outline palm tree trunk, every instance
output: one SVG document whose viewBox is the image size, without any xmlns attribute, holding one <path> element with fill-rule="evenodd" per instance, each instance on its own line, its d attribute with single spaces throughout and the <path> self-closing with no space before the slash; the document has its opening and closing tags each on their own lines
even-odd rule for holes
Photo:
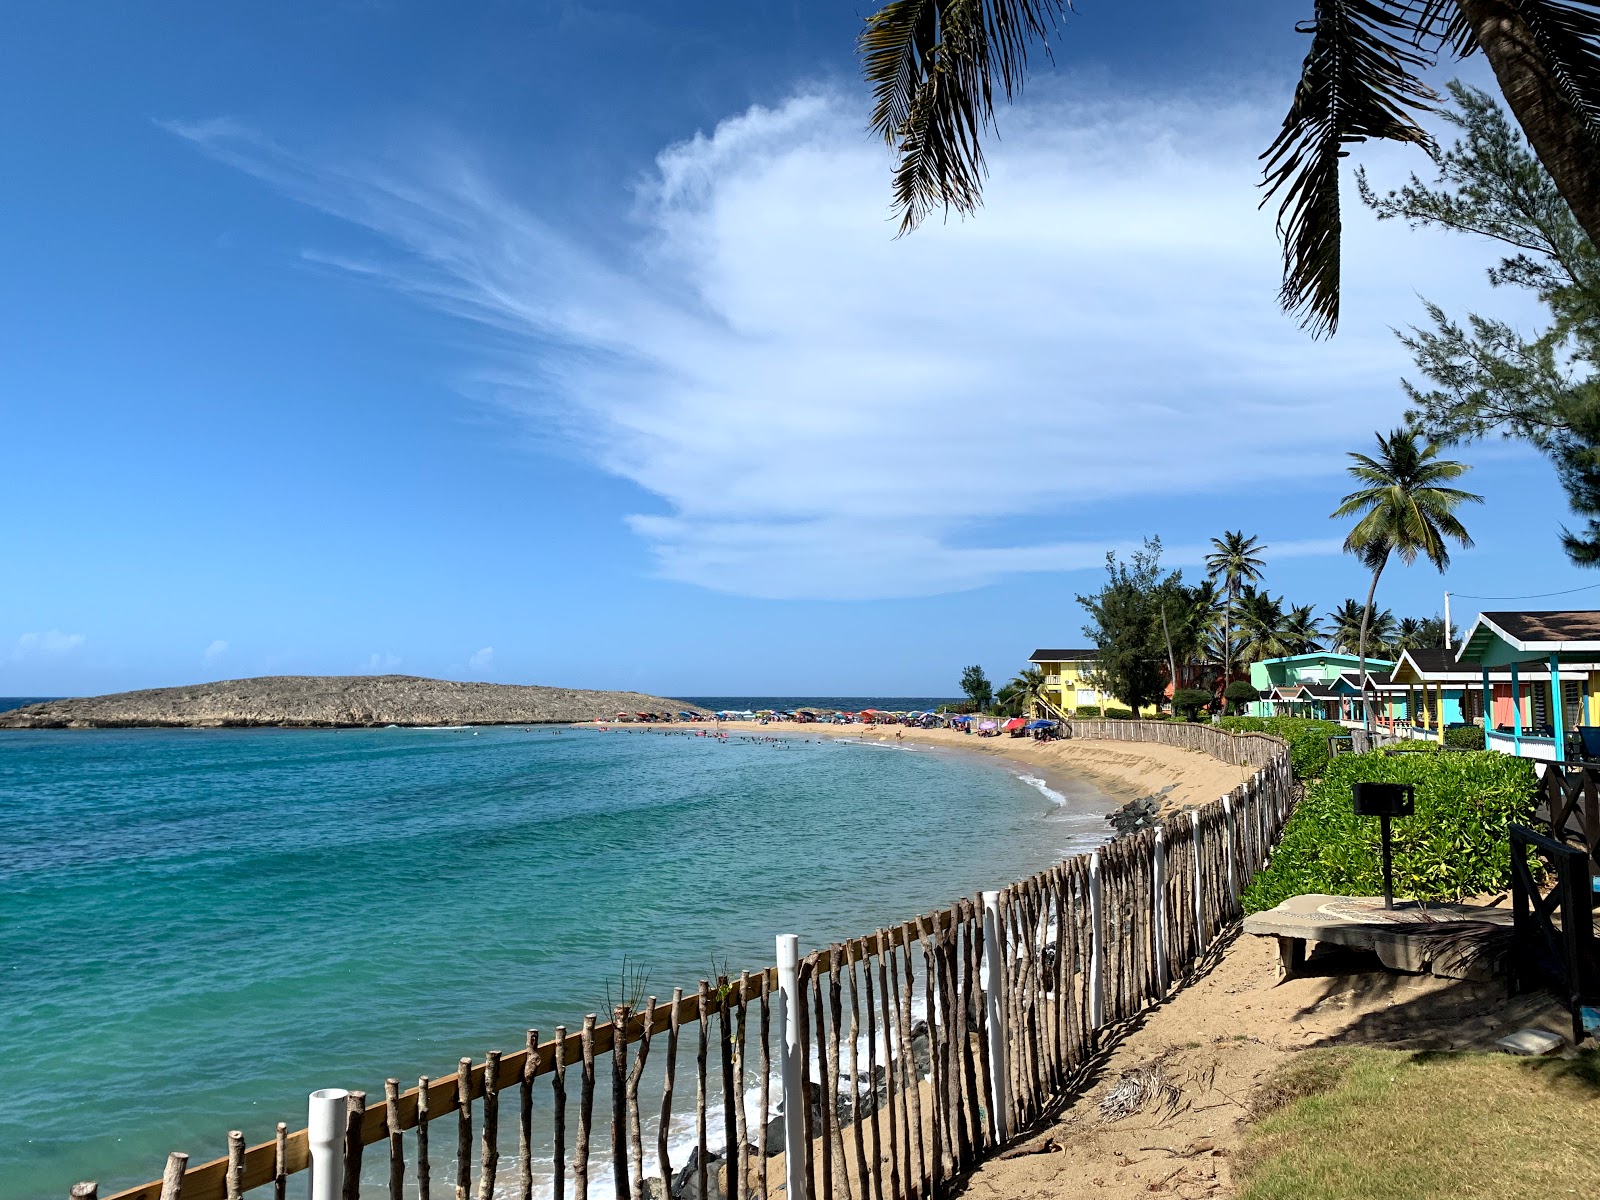
<svg viewBox="0 0 1600 1200">
<path fill-rule="evenodd" d="M 1169 669 L 1172 691 L 1172 700 L 1171 711 L 1173 716 L 1177 716 L 1175 701 L 1176 692 L 1178 688 L 1178 681 L 1176 661 L 1171 638 L 1164 598 L 1162 604 L 1162 617 L 1163 629 L 1169 660 Z"/>
<path fill-rule="evenodd" d="M 1224 634 L 1224 651 L 1225 663 L 1224 688 L 1232 682 L 1231 675 L 1232 648 L 1231 641 L 1234 595 L 1231 584 L 1228 590 Z"/>
<path fill-rule="evenodd" d="M 1371 704 L 1367 697 L 1366 680 L 1366 657 L 1367 637 L 1373 609 L 1377 584 L 1388 557 L 1386 553 L 1374 570 L 1365 608 L 1358 642 L 1359 679 L 1363 700 L 1364 728 L 1369 736 L 1369 746 L 1374 724 L 1371 711 Z"/>
<path fill-rule="evenodd" d="M 1529 143 L 1593 244 L 1600 245 L 1600 148 L 1581 123 L 1527 20 L 1511 0 L 1457 0 L 1457 5 L 1469 23 L 1496 76 L 1502 92 Z"/>
</svg>

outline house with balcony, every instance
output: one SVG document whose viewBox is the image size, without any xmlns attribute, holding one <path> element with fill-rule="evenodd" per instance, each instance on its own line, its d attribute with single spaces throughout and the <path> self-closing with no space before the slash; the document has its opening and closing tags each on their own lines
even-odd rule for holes
<svg viewBox="0 0 1600 1200">
<path fill-rule="evenodd" d="M 1120 706 L 1120 702 L 1099 690 L 1089 679 L 1098 651 L 1093 648 L 1073 649 L 1038 649 L 1030 656 L 1029 663 L 1043 672 L 1045 698 L 1050 709 L 1043 714 L 1050 717 L 1071 716 L 1076 708 L 1097 707 L 1103 712 L 1107 707 Z M 1141 715 L 1152 715 L 1157 711 L 1154 706 L 1147 706 L 1141 710 Z"/>
<path fill-rule="evenodd" d="M 1575 736 L 1580 728 L 1595 726 L 1600 714 L 1600 610 L 1482 612 L 1467 633 L 1457 659 L 1459 668 L 1478 671 L 1480 694 L 1486 697 L 1484 724 L 1485 748 L 1547 761 L 1561 761 L 1584 753 Z"/>
</svg>

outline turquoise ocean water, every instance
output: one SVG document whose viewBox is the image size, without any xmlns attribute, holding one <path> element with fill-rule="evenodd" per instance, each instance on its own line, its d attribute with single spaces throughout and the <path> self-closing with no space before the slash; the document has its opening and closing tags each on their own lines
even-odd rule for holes
<svg viewBox="0 0 1600 1200">
<path fill-rule="evenodd" d="M 229 1127 L 266 1141 L 278 1119 L 303 1124 L 306 1092 L 321 1086 L 359 1087 L 381 1097 L 383 1076 L 450 1075 L 459 1055 L 520 1048 L 524 1032 L 606 1010 L 627 955 L 663 997 L 725 965 L 734 972 L 771 963 L 774 933 L 799 932 L 803 951 L 1006 881 L 1104 839 L 1109 802 L 1087 784 L 1065 797 L 988 759 L 829 740 L 716 740 L 675 734 L 501 728 L 472 730 L 19 732 L 0 734 L 0 1044 L 11 1100 L 0 1112 L 0 1194 L 10 1200 L 62 1197 L 74 1179 L 98 1178 L 102 1192 L 158 1176 L 167 1150 L 186 1149 L 197 1163 L 221 1153 Z"/>
</svg>

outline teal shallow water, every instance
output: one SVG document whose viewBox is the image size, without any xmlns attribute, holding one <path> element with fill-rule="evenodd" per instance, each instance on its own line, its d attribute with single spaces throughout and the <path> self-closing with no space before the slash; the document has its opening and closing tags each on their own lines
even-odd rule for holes
<svg viewBox="0 0 1600 1200">
<path fill-rule="evenodd" d="M 102 1192 L 157 1176 L 168 1149 L 187 1149 L 197 1162 L 221 1152 L 229 1127 L 265 1141 L 277 1120 L 303 1123 L 306 1092 L 320 1086 L 362 1087 L 381 1096 L 383 1076 L 449 1075 L 458 1056 L 520 1047 L 524 1032 L 605 1010 L 626 956 L 651 971 L 651 990 L 665 996 L 727 964 L 734 972 L 771 963 L 774 933 L 799 932 L 803 949 L 847 937 L 1011 879 L 1103 839 L 1108 801 L 1089 786 L 1058 799 L 985 758 L 830 741 L 729 741 L 639 732 L 396 729 L 355 731 L 118 731 L 11 733 L 0 737 L 0 1046 L 11 1102 L 0 1111 L 0 1194 L 10 1200 L 63 1196 L 74 1179 L 98 1178 Z"/>
</svg>

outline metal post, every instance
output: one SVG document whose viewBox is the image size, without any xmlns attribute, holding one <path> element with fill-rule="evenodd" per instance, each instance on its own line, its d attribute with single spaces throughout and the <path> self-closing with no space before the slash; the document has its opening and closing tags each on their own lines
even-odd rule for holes
<svg viewBox="0 0 1600 1200">
<path fill-rule="evenodd" d="M 1237 879 L 1235 825 L 1235 819 L 1230 795 L 1223 795 L 1222 800 L 1227 847 L 1227 875 L 1230 902 L 1237 902 L 1239 891 Z"/>
<path fill-rule="evenodd" d="M 1167 934 L 1166 891 L 1166 862 L 1164 832 L 1160 824 L 1156 826 L 1153 846 L 1154 936 L 1158 986 L 1160 996 L 1165 997 L 1169 982 Z"/>
<path fill-rule="evenodd" d="M 1009 1139 L 1011 1106 L 1006 1034 L 1002 998 L 1004 963 L 999 933 L 999 891 L 984 891 L 981 898 L 983 903 L 984 977 L 982 981 L 985 998 L 986 1026 L 990 1072 L 990 1099 L 998 1145 Z M 1057 953 L 1061 947 L 1060 928 L 1058 923 Z"/>
<path fill-rule="evenodd" d="M 791 1200 L 801 1200 L 806 1195 L 804 1101 L 801 1071 L 806 1067 L 801 1058 L 801 1043 L 798 996 L 798 935 L 778 935 L 776 939 L 778 982 L 778 1023 L 783 1032 L 780 1053 L 780 1074 L 783 1118 L 787 1197 Z"/>
<path fill-rule="evenodd" d="M 344 1180 L 344 1158 L 347 1108 L 349 1093 L 346 1089 L 330 1088 L 312 1092 L 309 1097 L 308 1140 L 311 1173 L 310 1186 L 310 1200 L 341 1200 Z"/>
<path fill-rule="evenodd" d="M 1203 925 L 1203 876 L 1201 866 L 1200 841 L 1200 818 L 1198 809 L 1190 809 L 1194 866 L 1194 912 L 1196 947 L 1197 961 L 1206 946 L 1206 932 Z"/>
<path fill-rule="evenodd" d="M 1392 851 L 1391 842 L 1390 816 L 1386 814 L 1380 816 L 1381 854 L 1384 885 L 1384 906 L 1386 910 L 1393 910 L 1393 900 Z"/>
<path fill-rule="evenodd" d="M 1090 1015 L 1092 1028 L 1098 1030 L 1104 1025 L 1104 958 L 1101 865 L 1098 850 L 1090 854 L 1089 880 L 1091 930 L 1090 987 Z"/>
</svg>

